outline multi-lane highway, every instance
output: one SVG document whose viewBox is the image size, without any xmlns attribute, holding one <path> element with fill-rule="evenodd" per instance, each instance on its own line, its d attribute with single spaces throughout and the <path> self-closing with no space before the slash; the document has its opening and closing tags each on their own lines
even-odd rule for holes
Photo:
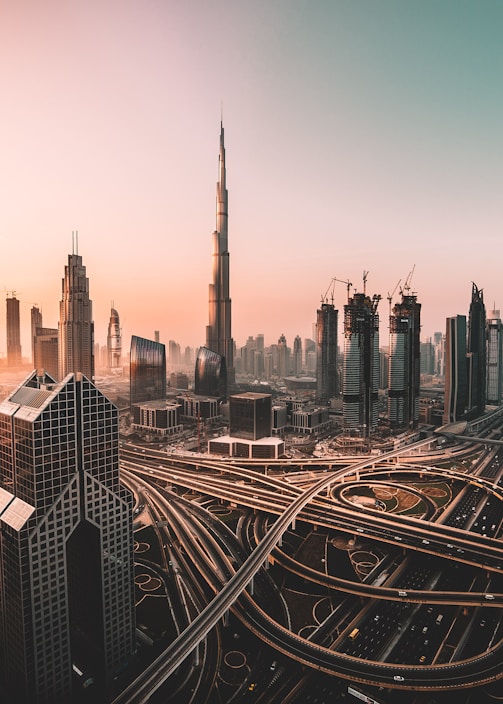
<svg viewBox="0 0 503 704">
<path fill-rule="evenodd" d="M 436 522 L 349 507 L 340 498 L 340 487 L 367 482 L 399 483 L 407 470 L 409 481 L 442 480 L 467 486 L 458 495 L 477 487 L 488 496 L 484 504 L 478 499 L 480 511 L 487 510 L 487 500 L 502 505 L 497 473 L 490 477 L 470 475 L 452 468 L 418 466 L 418 455 L 414 454 L 415 468 L 398 466 L 399 452 L 368 458 L 334 469 L 338 464 L 332 457 L 331 469 L 312 471 L 312 477 L 303 479 L 302 488 L 269 462 L 268 474 L 231 463 L 200 458 L 185 459 L 168 457 L 163 453 L 125 448 L 122 457 L 123 471 L 135 476 L 183 487 L 223 501 L 251 508 L 268 516 L 280 516 L 257 529 L 257 545 L 236 571 L 240 558 L 213 554 L 212 565 L 222 560 L 225 566 L 205 577 L 211 581 L 216 594 L 209 604 L 141 678 L 116 699 L 117 703 L 147 701 L 150 696 L 209 632 L 229 608 L 246 615 L 247 626 L 280 651 L 311 667 L 354 680 L 389 687 L 428 689 L 458 688 L 492 680 L 501 676 L 499 640 L 483 653 L 477 653 L 470 659 L 431 665 L 429 637 L 423 660 L 418 664 L 400 662 L 399 647 L 388 646 L 389 653 L 369 648 L 362 626 L 371 623 L 374 632 L 384 632 L 394 621 L 393 611 L 425 610 L 426 618 L 435 612 L 435 636 L 442 632 L 443 612 L 455 604 L 476 607 L 501 607 L 503 595 L 491 586 L 498 583 L 503 561 L 501 543 L 493 537 L 472 534 L 469 530 Z M 487 565 L 486 577 L 463 590 L 432 588 L 431 583 L 415 583 L 406 570 L 401 582 L 390 584 L 351 583 L 326 574 L 309 574 L 309 568 L 297 564 L 278 547 L 283 535 L 297 520 L 334 531 L 349 533 L 356 538 L 386 543 L 403 555 L 404 563 L 413 552 L 466 565 Z M 245 590 L 255 575 L 269 559 L 281 560 L 285 568 L 345 593 L 367 598 L 374 606 L 360 618 L 357 637 L 351 639 L 347 629 L 340 634 L 335 651 L 298 636 L 266 615 Z M 213 549 L 199 526 L 195 543 L 188 538 L 195 533 L 193 526 L 183 538 L 199 566 Z M 159 490 L 156 501 L 160 519 L 184 526 L 188 518 L 173 513 L 173 501 Z M 422 619 L 401 616 L 404 635 L 396 639 L 405 643 L 414 639 L 412 627 L 418 626 L 422 637 L 432 625 L 421 625 Z M 379 612 L 376 597 L 389 605 Z M 432 518 L 431 504 L 427 503 L 426 518 Z M 327 467 L 328 463 L 318 460 L 318 467 Z M 250 601 L 243 612 L 242 599 Z M 152 486 L 148 491 L 153 495 L 158 491 Z M 203 554 L 196 549 L 204 544 Z M 443 610 L 438 625 L 439 607 Z"/>
</svg>

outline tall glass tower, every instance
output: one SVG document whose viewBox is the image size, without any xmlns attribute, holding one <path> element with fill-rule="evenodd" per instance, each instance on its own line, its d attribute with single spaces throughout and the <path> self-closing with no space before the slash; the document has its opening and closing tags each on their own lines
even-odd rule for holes
<svg viewBox="0 0 503 704">
<path fill-rule="evenodd" d="M 132 494 L 119 483 L 118 409 L 81 373 L 68 375 L 57 384 L 47 375 L 32 374 L 0 406 L 0 674 L 9 689 L 22 704 L 66 704 L 73 701 L 73 666 L 87 673 L 87 685 L 93 684 L 97 695 L 92 701 L 102 701 L 117 674 L 134 654 L 135 634 Z"/>
<path fill-rule="evenodd" d="M 221 121 L 219 161 L 219 178 L 216 191 L 216 228 L 212 236 L 213 247 L 212 256 L 212 282 L 209 286 L 209 323 L 206 329 L 206 347 L 224 357 L 226 364 L 228 385 L 233 384 L 235 375 L 233 359 L 234 353 L 234 342 L 231 335 L 231 301 L 229 293 L 229 262 L 228 239 L 228 192 L 226 186 L 226 174 L 224 136 L 224 129 Z"/>
<path fill-rule="evenodd" d="M 94 355 L 94 324 L 92 314 L 92 302 L 89 297 L 89 281 L 86 275 L 86 268 L 82 263 L 82 257 L 73 252 L 68 258 L 68 263 L 65 267 L 65 273 L 62 283 L 62 299 L 60 303 L 59 336 L 59 378 L 63 379 L 70 372 L 82 372 L 88 379 L 94 379 L 95 366 Z"/>
</svg>

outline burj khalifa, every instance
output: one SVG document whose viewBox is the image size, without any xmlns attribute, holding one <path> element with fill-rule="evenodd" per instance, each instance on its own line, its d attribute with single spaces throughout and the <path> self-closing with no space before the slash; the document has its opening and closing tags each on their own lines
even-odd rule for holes
<svg viewBox="0 0 503 704">
<path fill-rule="evenodd" d="M 231 335 L 231 300 L 229 294 L 229 263 L 228 240 L 228 192 L 226 186 L 226 176 L 224 134 L 224 129 L 221 121 L 219 161 L 219 178 L 216 191 L 216 228 L 212 236 L 212 271 L 213 281 L 209 285 L 209 323 L 206 329 L 206 347 L 224 357 L 227 369 L 227 384 L 233 384 L 235 375 L 233 360 L 233 350 L 234 344 Z"/>
</svg>

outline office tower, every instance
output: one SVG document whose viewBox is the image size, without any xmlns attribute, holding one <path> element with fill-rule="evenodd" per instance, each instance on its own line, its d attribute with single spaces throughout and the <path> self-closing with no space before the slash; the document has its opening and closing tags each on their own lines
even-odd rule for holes
<svg viewBox="0 0 503 704">
<path fill-rule="evenodd" d="M 434 374 L 441 376 L 444 376 L 445 372 L 445 360 L 444 356 L 445 350 L 445 335 L 440 332 L 435 332 L 433 337 L 434 353 Z"/>
<path fill-rule="evenodd" d="M 229 296 L 229 262 L 228 239 L 228 192 L 226 186 L 226 173 L 223 123 L 221 123 L 219 161 L 219 177 L 216 190 L 216 228 L 212 236 L 213 247 L 212 258 L 212 267 L 213 279 L 209 287 L 209 323 L 206 329 L 206 347 L 224 357 L 225 360 L 228 386 L 234 384 L 234 370 L 233 357 L 234 345 L 231 335 L 231 300 Z"/>
<path fill-rule="evenodd" d="M 73 252 L 68 258 L 68 263 L 65 267 L 65 274 L 62 280 L 62 299 L 60 303 L 59 336 L 59 380 L 64 379 L 68 373 L 81 371 L 88 379 L 93 379 L 95 371 L 94 352 L 94 326 L 92 312 L 92 302 L 89 297 L 89 281 L 86 275 L 86 268 L 82 263 L 82 257 Z"/>
<path fill-rule="evenodd" d="M 272 396 L 269 394 L 264 394 L 252 392 L 232 395 L 229 398 L 229 435 L 254 441 L 264 437 L 270 437 L 272 432 Z"/>
<path fill-rule="evenodd" d="M 156 330 L 154 332 L 154 341 L 157 343 L 161 342 L 160 341 L 160 331 Z"/>
<path fill-rule="evenodd" d="M 277 372 L 278 376 L 282 378 L 286 377 L 289 373 L 289 357 L 287 343 L 283 333 L 278 340 L 277 347 Z"/>
<path fill-rule="evenodd" d="M 34 367 L 39 373 L 44 371 L 53 378 L 57 380 L 59 371 L 58 358 L 59 347 L 58 340 L 58 328 L 52 328 L 37 327 L 35 331 L 34 344 Z"/>
<path fill-rule="evenodd" d="M 445 379 L 443 423 L 447 424 L 459 420 L 464 417 L 467 403 L 467 366 L 466 343 L 466 316 L 458 315 L 447 318 L 446 323 L 445 352 Z"/>
<path fill-rule="evenodd" d="M 486 391 L 487 403 L 491 405 L 501 405 L 503 389 L 503 328 L 499 310 L 494 310 L 489 312 L 487 320 L 487 380 Z"/>
<path fill-rule="evenodd" d="M 420 371 L 420 317 L 421 305 L 417 301 L 417 296 L 401 293 L 401 302 L 395 304 L 389 319 L 390 340 L 389 346 L 388 416 L 391 429 L 406 428 L 416 428 L 419 419 Z"/>
<path fill-rule="evenodd" d="M 31 336 L 32 358 L 32 364 L 34 368 L 36 368 L 35 357 L 35 346 L 36 342 L 35 339 L 37 332 L 37 328 L 42 328 L 42 313 L 36 305 L 31 308 Z"/>
<path fill-rule="evenodd" d="M 112 307 L 108 328 L 107 341 L 107 364 L 108 368 L 113 369 L 120 368 L 122 361 L 122 340 L 119 315 L 116 309 Z"/>
<path fill-rule="evenodd" d="M 338 312 L 333 303 L 322 302 L 320 307 L 317 311 L 316 338 L 316 368 L 317 398 L 319 401 L 328 402 L 329 399 L 338 395 L 337 372 L 337 344 Z"/>
<path fill-rule="evenodd" d="M 133 335 L 131 339 L 130 356 L 130 406 L 140 402 L 165 399 L 167 382 L 166 375 L 166 353 L 164 344 Z"/>
<path fill-rule="evenodd" d="M 13 291 L 12 296 L 6 298 L 6 327 L 7 349 L 7 366 L 12 367 L 21 365 L 22 361 L 20 334 L 20 316 L 19 301 L 16 297 Z"/>
<path fill-rule="evenodd" d="M 205 347 L 200 347 L 196 356 L 194 389 L 196 395 L 209 396 L 225 400 L 227 396 L 227 377 L 225 357 Z"/>
<path fill-rule="evenodd" d="M 435 350 L 430 337 L 427 341 L 420 344 L 420 368 L 421 374 L 432 375 L 435 373 Z"/>
<path fill-rule="evenodd" d="M 379 348 L 379 319 L 377 307 L 380 296 L 374 295 L 372 299 L 363 293 L 355 293 L 344 307 L 344 337 L 343 394 L 343 426 L 345 431 L 356 431 L 361 437 L 367 437 L 376 429 L 378 421 Z"/>
<path fill-rule="evenodd" d="M 485 409 L 486 395 L 486 379 L 487 369 L 486 340 L 486 315 L 482 289 L 479 288 L 472 282 L 472 294 L 469 312 L 467 347 L 468 360 L 470 373 L 468 379 L 468 400 L 467 409 L 472 417 L 482 415 Z"/>
<path fill-rule="evenodd" d="M 115 677 L 133 655 L 135 646 L 134 567 L 133 557 L 132 496 L 119 482 L 118 409 L 81 373 L 69 374 L 60 382 L 33 373 L 0 406 L 0 580 L 0 666 L 3 680 L 17 701 L 26 704 L 67 704 L 73 700 L 72 665 L 87 673 L 88 685 L 94 678 L 95 695 L 92 701 L 100 701 Z"/>
<path fill-rule="evenodd" d="M 302 341 L 299 335 L 297 335 L 294 340 L 293 349 L 293 374 L 296 376 L 300 376 L 302 369 Z"/>
<path fill-rule="evenodd" d="M 382 348 L 381 346 L 379 353 L 380 362 L 379 385 L 379 389 L 388 389 L 389 371 L 389 348 Z"/>
</svg>

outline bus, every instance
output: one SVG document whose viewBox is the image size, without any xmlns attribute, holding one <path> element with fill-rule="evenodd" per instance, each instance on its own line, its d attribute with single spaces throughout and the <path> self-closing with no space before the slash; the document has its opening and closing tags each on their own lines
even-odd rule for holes
<svg viewBox="0 0 503 704">
<path fill-rule="evenodd" d="M 359 629 L 357 628 L 355 628 L 350 632 L 349 637 L 351 640 L 355 640 L 359 633 Z"/>
</svg>

